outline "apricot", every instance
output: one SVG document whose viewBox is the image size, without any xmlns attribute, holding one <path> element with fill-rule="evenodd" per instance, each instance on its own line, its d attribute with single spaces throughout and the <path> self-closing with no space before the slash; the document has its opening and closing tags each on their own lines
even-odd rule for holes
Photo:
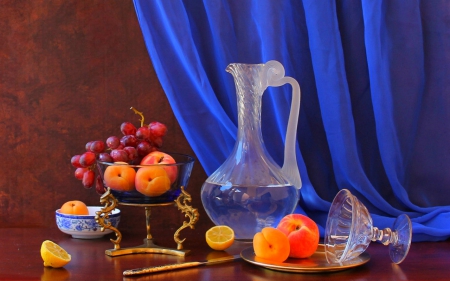
<svg viewBox="0 0 450 281">
<path fill-rule="evenodd" d="M 87 207 L 85 203 L 82 202 L 77 200 L 72 200 L 74 201 L 69 201 L 63 204 L 61 208 L 60 209 L 60 213 L 64 214 L 83 215 L 89 215 L 89 212 Z"/>
<path fill-rule="evenodd" d="M 135 179 L 136 190 L 146 196 L 153 197 L 159 196 L 163 194 L 169 190 L 171 186 L 171 183 L 166 171 L 162 167 L 152 166 L 147 167 L 143 167 L 138 170 L 136 174 Z"/>
<path fill-rule="evenodd" d="M 104 173 L 104 177 L 105 185 L 110 188 L 114 190 L 121 191 L 131 191 L 135 189 L 134 184 L 136 172 L 133 168 L 125 164 L 117 164 L 113 165 L 107 167 Z"/>
<path fill-rule="evenodd" d="M 253 242 L 253 247 L 255 256 L 263 259 L 272 261 L 277 262 L 284 262 L 289 256 L 290 250 L 290 246 L 289 241 L 286 235 L 281 231 L 275 228 L 271 227 L 265 227 L 259 232 L 254 235 Z"/>
<path fill-rule="evenodd" d="M 284 217 L 276 227 L 286 235 L 289 241 L 290 245 L 290 252 L 289 257 L 294 258 L 305 258 L 309 257 L 314 254 L 318 247 L 319 241 L 320 236 L 318 226 L 313 220 L 306 216 L 301 214 L 291 214 Z"/>
</svg>

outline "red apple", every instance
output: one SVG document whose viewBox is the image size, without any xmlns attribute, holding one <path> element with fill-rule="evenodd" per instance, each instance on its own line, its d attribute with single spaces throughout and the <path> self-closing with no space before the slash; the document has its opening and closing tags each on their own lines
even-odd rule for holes
<svg viewBox="0 0 450 281">
<path fill-rule="evenodd" d="M 121 191 L 131 191 L 135 189 L 134 185 L 135 177 L 136 173 L 134 169 L 128 165 L 124 164 L 118 164 L 112 165 L 107 167 L 104 173 L 104 177 L 105 185 L 110 188 L 114 190 Z"/>
<path fill-rule="evenodd" d="M 135 180 L 136 190 L 145 195 L 151 197 L 159 196 L 167 192 L 170 188 L 170 180 L 166 172 L 162 167 L 154 166 L 149 166 L 147 167 L 143 167 L 138 170 L 136 174 Z"/>
<path fill-rule="evenodd" d="M 314 254 L 317 249 L 319 241 L 319 230 L 317 224 L 313 220 L 308 217 L 301 214 L 291 214 L 284 217 L 280 222 L 277 227 L 277 229 L 281 230 L 288 238 L 290 245 L 290 252 L 289 257 L 296 258 L 305 258 L 309 257 Z"/>
<path fill-rule="evenodd" d="M 147 155 L 142 159 L 140 164 L 143 165 L 164 164 L 175 164 L 176 162 L 173 157 L 168 154 L 164 153 L 160 151 L 153 151 Z M 176 165 L 162 165 L 161 167 L 166 171 L 171 183 L 172 183 L 176 180 L 177 176 L 178 170 Z"/>
</svg>

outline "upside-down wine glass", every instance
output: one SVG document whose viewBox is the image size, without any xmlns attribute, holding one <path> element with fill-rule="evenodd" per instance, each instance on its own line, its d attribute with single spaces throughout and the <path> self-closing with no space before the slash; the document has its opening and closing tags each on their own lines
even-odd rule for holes
<svg viewBox="0 0 450 281">
<path fill-rule="evenodd" d="M 324 239 L 326 259 L 330 263 L 341 263 L 352 259 L 358 256 L 365 251 L 371 241 L 379 241 L 383 244 L 389 246 L 389 252 L 391 260 L 397 264 L 401 263 L 405 258 L 408 253 L 411 244 L 412 230 L 411 222 L 408 216 L 405 214 L 398 216 L 392 227 L 381 230 L 373 226 L 372 218 L 367 209 L 348 189 L 342 189 L 335 197 L 330 208 L 327 220 Z"/>
</svg>

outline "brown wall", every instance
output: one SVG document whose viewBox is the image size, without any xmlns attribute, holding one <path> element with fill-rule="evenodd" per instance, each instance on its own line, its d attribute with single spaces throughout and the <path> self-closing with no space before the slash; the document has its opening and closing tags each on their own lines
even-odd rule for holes
<svg viewBox="0 0 450 281">
<path fill-rule="evenodd" d="M 169 130 L 165 140 L 163 149 L 194 155 L 179 126 L 154 71 L 143 40 L 132 2 L 128 1 L 80 1 L 74 0 L 28 1 L 2 0 L 0 11 L 0 162 L 0 227 L 55 225 L 54 211 L 67 201 L 77 199 L 91 205 L 99 205 L 99 198 L 94 189 L 86 190 L 74 176 L 74 169 L 70 163 L 71 156 L 82 153 L 86 142 L 120 134 L 119 128 L 122 121 L 130 121 L 138 125 L 138 117 L 129 109 L 132 105 L 144 113 L 147 121 L 159 121 L 166 124 Z M 199 208 L 201 217 L 199 224 L 209 224 L 199 198 L 200 187 L 207 175 L 197 161 L 187 190 L 193 195 L 193 206 Z M 145 232 L 144 209 L 137 207 L 122 206 L 121 229 L 138 228 Z M 173 207 L 152 209 L 153 232 L 166 221 L 178 223 L 185 218 Z"/>
</svg>

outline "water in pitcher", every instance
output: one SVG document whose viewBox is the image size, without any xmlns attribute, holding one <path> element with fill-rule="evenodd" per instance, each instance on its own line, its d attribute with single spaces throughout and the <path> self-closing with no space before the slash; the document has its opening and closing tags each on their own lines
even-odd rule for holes
<svg viewBox="0 0 450 281">
<path fill-rule="evenodd" d="M 235 232 L 236 239 L 247 240 L 251 240 L 256 232 L 260 232 L 263 227 L 276 227 L 281 219 L 286 215 L 292 213 L 298 202 L 298 189 L 293 186 L 259 186 L 251 187 L 235 186 L 231 184 L 221 184 L 211 183 L 207 181 L 202 187 L 201 198 L 209 217 L 217 224 L 230 226 Z"/>
</svg>

